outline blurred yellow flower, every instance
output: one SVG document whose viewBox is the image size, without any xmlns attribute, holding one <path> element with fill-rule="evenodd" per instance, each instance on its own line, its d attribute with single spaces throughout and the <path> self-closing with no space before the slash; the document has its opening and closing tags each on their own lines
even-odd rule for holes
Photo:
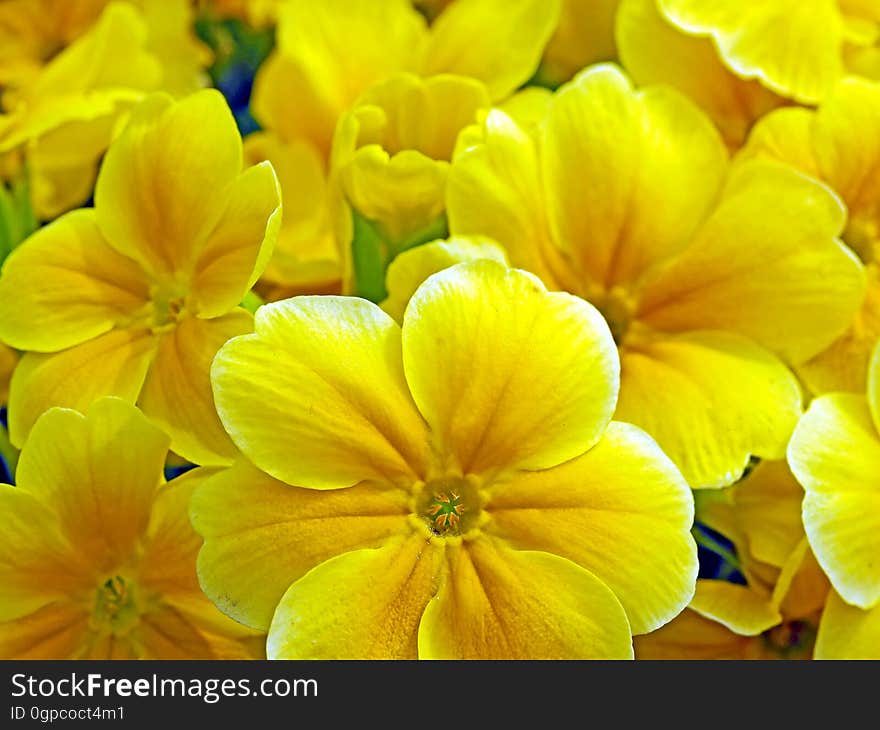
<svg viewBox="0 0 880 730">
<path fill-rule="evenodd" d="M 506 97 L 535 73 L 544 47 L 557 22 L 560 0 L 453 0 L 430 27 L 408 0 L 291 0 L 280 11 L 277 49 L 260 69 L 255 80 L 251 109 L 264 130 L 246 140 L 246 155 L 253 162 L 268 158 L 277 168 L 286 200 L 306 198 L 311 205 L 288 204 L 276 254 L 264 278 L 291 291 L 326 290 L 333 280 L 342 289 L 347 241 L 335 242 L 334 193 L 328 180 L 331 149 L 338 120 L 372 86 L 404 71 L 427 76 L 454 74 L 484 82 L 493 100 Z"/>
<path fill-rule="evenodd" d="M 260 635 L 223 616 L 200 591 L 194 565 L 200 541 L 186 518 L 189 499 L 200 477 L 196 472 L 164 485 L 162 474 L 169 439 L 132 406 L 112 397 L 95 401 L 85 416 L 72 410 L 52 408 L 39 419 L 21 455 L 17 472 L 18 486 L 0 485 L 3 528 L 0 537 L 0 578 L 4 595 L 0 608 L 0 659 L 166 659 L 259 658 L 262 644 Z"/>
<path fill-rule="evenodd" d="M 695 488 L 724 486 L 739 479 L 751 455 L 780 460 L 801 409 L 800 386 L 783 362 L 800 363 L 818 353 L 844 331 L 863 297 L 864 275 L 861 264 L 836 237 L 843 228 L 844 212 L 840 202 L 825 187 L 778 163 L 755 161 L 730 167 L 723 143 L 710 122 L 692 103 L 669 88 L 653 87 L 636 93 L 619 69 L 606 65 L 588 69 L 550 98 L 546 119 L 530 133 L 498 109 L 489 113 L 482 125 L 463 131 L 449 176 L 447 210 L 452 235 L 486 235 L 502 244 L 512 264 L 538 274 L 550 289 L 569 291 L 595 304 L 606 318 L 621 350 L 622 384 L 617 416 L 650 432 Z"/>
<path fill-rule="evenodd" d="M 357 298 L 300 297 L 262 307 L 256 314 L 256 334 L 233 339 L 217 354 L 212 371 L 216 402 L 226 428 L 246 458 L 210 480 L 195 495 L 190 516 L 206 541 L 197 563 L 202 586 L 224 612 L 253 627 L 269 628 L 268 655 L 282 658 L 462 658 L 631 657 L 631 634 L 653 630 L 678 613 L 692 596 L 697 554 L 689 530 L 693 517 L 692 496 L 678 471 L 648 436 L 631 425 L 610 422 L 617 394 L 619 365 L 612 337 L 598 312 L 584 301 L 563 293 L 549 293 L 534 276 L 486 260 L 451 267 L 429 278 L 410 300 L 401 327 L 375 305 Z"/>
<path fill-rule="evenodd" d="M 836 591 L 830 598 L 817 643 L 817 658 L 880 658 L 880 564 L 877 559 L 880 549 L 880 349 L 879 345 L 874 351 L 869 370 L 867 396 L 849 393 L 832 393 L 815 399 L 795 431 L 787 453 L 792 470 L 804 488 L 803 519 L 810 545 Z"/>
<path fill-rule="evenodd" d="M 786 102 L 756 81 L 740 78 L 725 66 L 711 40 L 690 35 L 673 25 L 658 11 L 657 0 L 621 0 L 616 19 L 616 36 L 621 63 L 638 85 L 667 84 L 682 92 L 701 107 L 715 123 L 729 149 L 737 149 L 744 143 L 753 124 L 765 114 Z"/>
<path fill-rule="evenodd" d="M 872 0 L 767 0 L 743 3 L 739 0 L 656 0 L 665 17 L 687 33 L 712 38 L 726 66 L 743 79 L 757 79 L 770 90 L 804 104 L 812 104 L 824 99 L 846 72 L 849 57 L 864 70 L 869 70 L 871 61 L 863 53 L 874 49 L 880 36 L 880 5 Z"/>
<path fill-rule="evenodd" d="M 558 24 L 545 49 L 540 74 L 542 79 L 553 84 L 559 84 L 569 80 L 582 68 L 600 62 L 617 60 L 617 50 L 614 27 L 620 0 L 563 0 Z"/>
<path fill-rule="evenodd" d="M 265 265 L 280 223 L 280 194 L 271 164 L 264 164 L 242 171 L 241 140 L 231 114 L 219 92 L 208 89 L 176 103 L 164 95 L 152 95 L 136 109 L 128 126 L 107 152 L 97 183 L 94 209 L 74 210 L 38 231 L 7 257 L 0 280 L 0 340 L 26 352 L 13 376 L 9 404 L 10 438 L 20 446 L 40 413 L 56 404 L 84 410 L 99 395 L 115 395 L 137 404 L 172 435 L 174 451 L 199 464 L 226 464 L 235 451 L 214 413 L 208 366 L 221 343 L 252 328 L 252 316 L 237 307 Z"/>
<path fill-rule="evenodd" d="M 817 110 L 785 109 L 772 113 L 759 122 L 742 153 L 743 157 L 766 157 L 782 161 L 827 184 L 841 197 L 848 210 L 848 221 L 842 238 L 860 257 L 867 266 L 867 291 L 861 308 L 855 315 L 848 330 L 827 349 L 798 368 L 799 375 L 814 393 L 837 391 L 864 393 L 871 350 L 880 337 L 880 84 L 854 78 L 843 81 Z"/>
</svg>

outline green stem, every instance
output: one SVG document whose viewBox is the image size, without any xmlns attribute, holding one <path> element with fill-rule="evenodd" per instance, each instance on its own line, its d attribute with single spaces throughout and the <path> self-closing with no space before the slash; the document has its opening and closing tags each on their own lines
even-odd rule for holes
<svg viewBox="0 0 880 730">
<path fill-rule="evenodd" d="M 5 460 L 11 477 L 14 477 L 16 470 L 19 456 L 19 452 L 11 443 L 8 436 L 8 431 L 4 428 L 0 427 L 0 454 Z"/>
<path fill-rule="evenodd" d="M 724 560 L 726 564 L 734 568 L 738 571 L 742 572 L 740 562 L 736 554 L 729 549 L 718 542 L 710 535 L 701 529 L 700 525 L 695 525 L 692 531 L 692 533 L 697 544 L 716 554 Z"/>
</svg>

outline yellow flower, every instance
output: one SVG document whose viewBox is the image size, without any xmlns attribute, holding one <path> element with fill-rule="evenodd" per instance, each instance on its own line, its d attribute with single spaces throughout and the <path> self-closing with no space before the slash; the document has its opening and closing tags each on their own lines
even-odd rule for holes
<svg viewBox="0 0 880 730">
<path fill-rule="evenodd" d="M 847 332 L 824 351 L 798 369 L 799 375 L 814 393 L 837 391 L 864 392 L 868 362 L 873 346 L 880 337 L 880 196 L 880 84 L 858 79 L 846 79 L 817 110 L 785 109 L 770 114 L 757 125 L 742 153 L 743 157 L 767 157 L 782 161 L 827 184 L 841 197 L 848 210 L 848 222 L 842 238 L 867 265 L 868 281 L 867 293 Z"/>
<path fill-rule="evenodd" d="M 711 40 L 690 35 L 673 25 L 658 11 L 657 0 L 621 0 L 616 19 L 616 36 L 622 65 L 639 85 L 666 84 L 682 92 L 701 107 L 715 123 L 729 148 L 738 149 L 744 142 L 753 124 L 766 113 L 784 103 L 783 99 L 755 81 L 740 78 L 725 66 Z"/>
<path fill-rule="evenodd" d="M 817 643 L 817 656 L 824 658 L 880 658 L 880 564 L 877 559 L 880 549 L 880 349 L 880 345 L 874 351 L 869 370 L 867 396 L 848 393 L 832 393 L 815 399 L 797 427 L 787 452 L 793 473 L 804 487 L 803 520 L 810 545 L 836 591 L 830 598 Z"/>
<path fill-rule="evenodd" d="M 19 446 L 39 414 L 57 404 L 82 410 L 97 396 L 112 394 L 137 403 L 172 436 L 174 450 L 197 464 L 223 464 L 235 453 L 213 410 L 208 366 L 220 345 L 231 337 L 251 330 L 253 318 L 237 306 L 264 267 L 280 222 L 280 198 L 272 166 L 265 164 L 242 171 L 241 140 L 227 105 L 219 93 L 208 89 L 177 103 L 162 95 L 151 96 L 136 109 L 128 126 L 107 152 L 97 183 L 94 209 L 75 210 L 38 231 L 7 258 L 0 281 L 0 340 L 26 352 L 12 378 L 9 408 L 10 437 Z"/>
<path fill-rule="evenodd" d="M 712 528 L 733 541 L 735 565 L 745 578 L 745 586 L 721 580 L 698 580 L 695 594 L 687 611 L 656 632 L 638 639 L 635 648 L 637 658 L 766 659 L 810 658 L 821 613 L 829 591 L 828 581 L 809 549 L 801 520 L 802 489 L 789 470 L 785 461 L 760 462 L 741 482 L 724 490 L 701 494 L 698 500 L 697 521 Z"/>
<path fill-rule="evenodd" d="M 260 636 L 223 616 L 200 591 L 194 565 L 200 542 L 187 520 L 187 504 L 200 475 L 196 472 L 163 485 L 162 472 L 169 439 L 133 407 L 114 397 L 95 401 L 85 416 L 68 409 L 52 408 L 39 419 L 21 455 L 17 472 L 18 486 L 0 485 L 0 510 L 4 516 L 0 539 L 0 581 L 4 587 L 0 610 L 0 658 L 57 659 L 175 659 L 259 657 Z"/>
<path fill-rule="evenodd" d="M 339 211 L 334 208 L 336 192 L 327 177 L 334 135 L 339 118 L 371 87 L 405 71 L 428 77 L 443 74 L 466 76 L 485 83 L 493 99 L 505 98 L 530 77 L 537 68 L 543 48 L 557 21 L 560 0 L 456 0 L 448 5 L 430 27 L 408 0 L 290 0 L 280 11 L 277 49 L 262 66 L 255 79 L 252 112 L 265 130 L 248 138 L 245 153 L 251 161 L 271 160 L 278 170 L 285 200 L 309 200 L 310 205 L 288 205 L 276 255 L 265 273 L 265 279 L 290 291 L 325 291 L 332 282 L 341 290 L 347 253 L 335 239 L 347 237 L 334 232 Z"/>
<path fill-rule="evenodd" d="M 780 359 L 796 364 L 813 356 L 843 332 L 862 298 L 863 267 L 836 238 L 843 226 L 844 209 L 828 189 L 779 164 L 761 161 L 729 167 L 724 145 L 708 119 L 684 97 L 662 86 L 635 92 L 626 77 L 613 65 L 589 68 L 551 98 L 545 120 L 530 135 L 502 111 L 492 110 L 481 127 L 464 131 L 448 178 L 447 212 L 453 235 L 485 235 L 503 244 L 512 264 L 538 274 L 549 288 L 568 291 L 589 300 L 603 312 L 621 349 L 622 385 L 616 418 L 644 427 L 677 464 L 693 487 L 720 487 L 736 481 L 752 455 L 780 460 L 801 408 L 800 386 Z"/>
<path fill-rule="evenodd" d="M 617 60 L 614 26 L 620 0 L 563 0 L 559 22 L 545 49 L 540 74 L 544 80 L 557 84 L 567 81 L 583 68 L 598 62 Z"/>
<path fill-rule="evenodd" d="M 332 173 L 337 176 L 346 201 L 358 214 L 378 227 L 384 240 L 392 246 L 404 244 L 407 238 L 425 229 L 444 213 L 446 182 L 449 165 L 459 132 L 476 121 L 477 111 L 490 105 L 487 91 L 481 83 L 469 78 L 451 75 L 434 76 L 424 80 L 413 74 L 397 75 L 367 90 L 349 112 L 344 113 L 338 125 L 331 162 Z M 351 231 L 344 231 L 341 243 L 345 252 L 350 244 Z"/>
<path fill-rule="evenodd" d="M 726 66 L 743 79 L 757 79 L 771 91 L 805 104 L 820 102 L 845 74 L 847 58 L 875 45 L 880 35 L 880 6 L 872 0 L 815 0 L 811 2 L 796 0 L 766 0 L 744 3 L 739 0 L 656 0 L 665 17 L 686 33 L 712 38 Z M 865 59 L 855 59 L 865 66 Z"/>
<path fill-rule="evenodd" d="M 33 13 L 51 12 L 58 14 L 55 23 L 78 21 L 68 28 L 70 45 L 58 45 L 47 63 L 34 68 L 20 84 L 4 89 L 2 102 L 8 114 L 0 117 L 0 155 L 20 148 L 26 151 L 33 206 L 39 218 L 46 221 L 86 201 L 92 192 L 99 159 L 107 148 L 124 115 L 150 90 L 161 89 L 177 93 L 189 92 L 203 85 L 201 67 L 207 62 L 206 49 L 194 41 L 190 34 L 191 11 L 185 0 L 140 0 L 129 3 L 91 3 L 75 0 L 61 9 L 46 9 L 59 4 L 45 0 L 16 0 L 0 5 L 0 47 L 5 13 L 10 14 L 6 21 L 29 19 Z M 47 20 L 33 23 L 33 32 L 61 31 Z"/>
<path fill-rule="evenodd" d="M 262 307 L 256 314 L 256 334 L 233 339 L 219 351 L 212 370 L 215 398 L 225 426 L 246 458 L 207 482 L 195 495 L 190 516 L 206 541 L 198 562 L 201 585 L 223 611 L 252 627 L 269 628 L 268 652 L 271 657 L 452 658 L 631 657 L 631 634 L 652 630 L 679 612 L 691 597 L 697 565 L 695 546 L 689 534 L 694 502 L 681 475 L 650 438 L 632 425 L 610 422 L 618 387 L 618 359 L 608 328 L 590 304 L 564 293 L 549 293 L 535 277 L 488 260 L 450 267 L 427 280 L 410 300 L 401 328 L 376 305 L 356 298 L 300 297 Z"/>
</svg>

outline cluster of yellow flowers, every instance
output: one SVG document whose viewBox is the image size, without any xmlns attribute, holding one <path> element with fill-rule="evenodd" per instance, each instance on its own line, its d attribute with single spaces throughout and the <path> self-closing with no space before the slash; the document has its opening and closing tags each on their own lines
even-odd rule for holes
<svg viewBox="0 0 880 730">
<path fill-rule="evenodd" d="M 0 395 L 8 407 L 0 447 L 13 484 L 0 486 L 0 658 L 880 658 L 880 0 L 200 0 L 0 0 Z M 220 47 L 204 28 L 230 28 L 271 39 L 256 69 L 246 130 L 216 86 Z"/>
</svg>

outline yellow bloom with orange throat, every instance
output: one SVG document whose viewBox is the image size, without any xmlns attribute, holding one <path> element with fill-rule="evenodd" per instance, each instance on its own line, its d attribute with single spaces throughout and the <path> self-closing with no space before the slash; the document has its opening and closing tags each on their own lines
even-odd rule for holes
<svg viewBox="0 0 880 730">
<path fill-rule="evenodd" d="M 788 458 L 793 472 L 806 491 L 802 515 L 808 539 L 817 559 L 829 578 L 834 589 L 828 601 L 817 641 L 817 658 L 880 659 L 880 564 L 877 559 L 880 549 L 880 348 L 875 349 L 869 368 L 867 394 L 833 393 L 816 398 L 797 427 L 788 450 Z"/>
<path fill-rule="evenodd" d="M 194 564 L 200 541 L 188 522 L 187 506 L 199 476 L 196 472 L 165 484 L 161 475 L 170 440 L 133 407 L 114 397 L 96 401 L 85 414 L 55 407 L 42 415 L 20 457 L 16 486 L 0 485 L 3 525 L 0 537 L 0 580 L 4 589 L 0 610 L 0 659 L 170 659 L 257 658 L 261 655 L 261 637 L 222 615 L 200 591 Z"/>
<path fill-rule="evenodd" d="M 721 487 L 741 477 L 751 455 L 780 460 L 801 411 L 802 390 L 785 363 L 800 364 L 826 347 L 846 329 L 864 294 L 864 267 L 838 239 L 846 217 L 841 203 L 827 188 L 780 164 L 754 161 L 731 166 L 722 139 L 703 113 L 684 97 L 665 86 L 636 91 L 617 67 L 605 65 L 589 68 L 546 101 L 546 114 L 538 125 L 521 126 L 501 110 L 492 110 L 481 124 L 462 132 L 447 183 L 447 212 L 453 236 L 485 235 L 501 244 L 513 265 L 535 272 L 550 289 L 567 291 L 591 301 L 605 315 L 621 351 L 622 381 L 616 417 L 646 429 L 675 462 L 693 487 Z"/>
<path fill-rule="evenodd" d="M 450 267 L 428 279 L 411 298 L 400 326 L 375 305 L 356 298 L 298 297 L 259 308 L 255 334 L 233 339 L 218 352 L 212 371 L 215 397 L 224 425 L 246 458 L 206 482 L 195 495 L 190 516 L 205 540 L 197 565 L 203 590 L 230 616 L 269 633 L 267 654 L 276 658 L 626 658 L 632 656 L 631 635 L 653 629 L 675 616 L 692 597 L 697 553 L 689 531 L 693 517 L 693 499 L 679 472 L 648 436 L 633 426 L 611 421 L 618 390 L 619 364 L 611 334 L 597 311 L 581 299 L 548 291 L 534 276 L 487 260 Z"/>
<path fill-rule="evenodd" d="M 35 233 L 6 259 L 0 279 L 0 339 L 25 353 L 13 375 L 9 399 L 9 433 L 14 444 L 21 445 L 38 416 L 51 405 L 84 409 L 100 395 L 116 395 L 138 405 L 172 435 L 174 451 L 201 465 L 225 463 L 236 453 L 214 412 L 209 379 L 209 365 L 218 348 L 230 337 L 250 331 L 253 317 L 238 306 L 265 265 L 280 223 L 280 194 L 272 167 L 267 163 L 243 170 L 241 140 L 230 111 L 218 91 L 201 91 L 177 103 L 162 95 L 151 96 L 136 109 L 129 125 L 108 151 L 98 178 L 94 208 L 72 211 Z"/>
</svg>

